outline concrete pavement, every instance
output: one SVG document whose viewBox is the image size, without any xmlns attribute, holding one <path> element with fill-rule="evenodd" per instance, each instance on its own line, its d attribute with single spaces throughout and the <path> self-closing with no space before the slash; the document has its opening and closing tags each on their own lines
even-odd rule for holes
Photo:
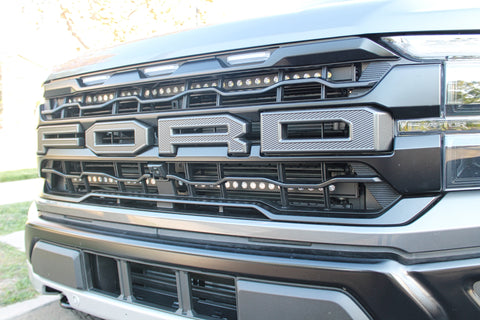
<svg viewBox="0 0 480 320">
<path fill-rule="evenodd" d="M 23 230 L 21 231 L 13 232 L 13 233 L 1 236 L 0 237 L 0 242 L 7 244 L 14 247 L 20 251 L 24 252 L 25 251 L 24 240 L 24 232 Z"/>
<path fill-rule="evenodd" d="M 34 179 L 24 180 L 9 182 L 0 183 L 0 205 L 9 204 L 20 202 L 31 201 L 39 194 L 42 189 L 43 179 L 37 178 L 39 179 Z"/>
</svg>

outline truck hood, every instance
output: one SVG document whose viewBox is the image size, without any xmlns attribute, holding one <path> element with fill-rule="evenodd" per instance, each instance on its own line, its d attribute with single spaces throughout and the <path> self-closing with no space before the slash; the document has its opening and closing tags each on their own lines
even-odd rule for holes
<svg viewBox="0 0 480 320">
<path fill-rule="evenodd" d="M 352 1 L 336 1 L 332 3 L 323 3 L 307 10 L 287 14 L 206 27 L 158 37 L 141 40 L 106 49 L 89 53 L 58 67 L 49 77 L 47 81 L 135 65 L 181 58 L 248 48 L 311 40 L 365 35 L 419 32 L 464 31 L 478 30 L 478 18 L 480 14 L 480 5 L 475 1 L 441 3 L 443 2 L 428 0 L 421 1 L 415 0 L 388 1 L 384 0 L 363 1 L 354 0 Z"/>
</svg>

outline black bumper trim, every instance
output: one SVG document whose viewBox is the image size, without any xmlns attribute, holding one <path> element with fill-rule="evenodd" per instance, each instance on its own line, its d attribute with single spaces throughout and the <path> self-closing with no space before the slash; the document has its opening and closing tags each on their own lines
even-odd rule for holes
<svg viewBox="0 0 480 320">
<path fill-rule="evenodd" d="M 190 249 L 181 247 L 101 235 L 77 230 L 57 224 L 38 219 L 26 226 L 27 252 L 31 252 L 32 247 L 36 241 L 40 240 L 111 256 L 116 258 L 175 267 L 189 271 L 215 272 L 230 276 L 260 280 L 286 282 L 298 285 L 315 285 L 341 289 L 352 295 L 374 318 L 387 319 L 446 319 L 450 317 L 457 319 L 471 319 L 478 316 L 478 307 L 472 302 L 464 289 L 465 285 L 464 281 L 453 281 L 459 278 L 459 272 L 449 273 L 454 266 L 462 262 L 465 266 L 460 270 L 463 277 L 471 273 L 475 279 L 479 273 L 480 259 L 476 259 L 409 266 L 404 266 L 397 262 L 385 260 L 367 260 L 363 263 L 304 260 L 268 257 Z M 434 285 L 428 280 L 441 270 L 445 270 L 444 274 L 436 279 Z M 455 290 L 466 293 L 454 297 L 446 292 Z M 452 297 L 448 302 L 444 311 L 445 296 Z M 459 304 L 463 310 L 457 309 Z"/>
</svg>

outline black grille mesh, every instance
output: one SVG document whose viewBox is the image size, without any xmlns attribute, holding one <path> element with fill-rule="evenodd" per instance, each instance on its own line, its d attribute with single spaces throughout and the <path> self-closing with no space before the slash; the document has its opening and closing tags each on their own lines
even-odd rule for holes
<svg viewBox="0 0 480 320">
<path fill-rule="evenodd" d="M 399 195 L 377 177 L 372 169 L 360 163 L 330 162 L 284 163 L 251 162 L 241 163 L 163 163 L 111 162 L 49 161 L 44 161 L 42 165 L 43 175 L 49 183 L 46 192 L 50 194 L 79 198 L 84 202 L 149 209 L 207 215 L 254 218 L 273 218 L 268 213 L 279 215 L 298 216 L 298 220 L 302 222 L 302 216 L 369 216 L 380 212 L 398 199 Z"/>
<path fill-rule="evenodd" d="M 375 82 L 359 82 L 359 71 L 361 64 L 350 63 L 343 66 L 327 66 L 305 69 L 291 70 L 287 69 L 258 71 L 257 73 L 247 73 L 213 76 L 208 78 L 190 79 L 173 82 L 160 81 L 137 86 L 118 87 L 108 90 L 102 89 L 49 99 L 47 106 L 42 112 L 44 120 L 68 119 L 82 117 L 99 117 L 111 115 L 146 113 L 175 109 L 183 109 L 207 107 L 228 107 L 243 106 L 300 101 L 312 101 L 339 98 L 349 98 L 354 88 L 363 88 L 370 89 Z"/>
</svg>

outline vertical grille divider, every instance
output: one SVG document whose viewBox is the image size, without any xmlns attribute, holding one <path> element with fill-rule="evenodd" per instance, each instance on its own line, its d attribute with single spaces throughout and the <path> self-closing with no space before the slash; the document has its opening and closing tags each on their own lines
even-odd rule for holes
<svg viewBox="0 0 480 320">
<path fill-rule="evenodd" d="M 182 109 L 186 109 L 190 108 L 190 94 L 187 94 L 183 96 L 182 100 L 182 104 L 180 108 Z M 189 91 L 190 89 L 191 82 L 192 81 L 188 80 L 186 81 L 185 82 L 185 91 Z"/>
<path fill-rule="evenodd" d="M 145 93 L 146 88 L 147 87 L 143 86 L 140 88 L 139 95 L 140 99 L 144 99 L 142 98 L 145 97 L 144 91 Z M 142 104 L 138 102 L 138 112 L 141 113 L 143 112 Z"/>
<path fill-rule="evenodd" d="M 216 107 L 220 107 L 222 102 L 221 95 L 218 93 L 216 93 Z M 219 89 L 223 88 L 223 78 L 219 78 L 218 83 L 218 87 Z"/>
<path fill-rule="evenodd" d="M 282 102 L 284 97 L 283 96 L 284 92 L 284 88 L 283 86 L 279 86 L 278 88 L 277 86 L 276 98 L 276 102 Z M 277 75 L 280 82 L 281 81 L 284 79 L 284 71 L 279 71 Z"/>
<path fill-rule="evenodd" d="M 190 164 L 188 163 L 184 163 L 185 178 L 190 181 L 191 181 L 192 177 L 191 176 L 191 171 Z M 190 196 L 194 196 L 196 195 L 194 187 L 190 184 L 187 184 L 187 189 Z"/>
<path fill-rule="evenodd" d="M 322 69 L 322 73 L 321 77 L 325 80 L 328 80 L 328 70 L 326 66 L 323 66 Z M 326 87 L 323 83 L 321 86 L 321 99 L 324 100 L 326 99 Z"/>
<path fill-rule="evenodd" d="M 79 117 L 83 117 L 84 115 L 83 109 L 79 108 Z M 86 95 L 88 94 L 85 94 L 84 97 L 84 102 L 86 99 Z"/>
<path fill-rule="evenodd" d="M 324 191 L 323 193 L 324 197 L 325 209 L 330 209 L 330 204 L 329 197 L 330 199 L 329 192 L 329 187 L 324 187 L 323 190 Z M 327 180 L 327 168 L 326 163 L 321 163 L 322 171 L 322 182 Z"/>
<path fill-rule="evenodd" d="M 65 178 L 65 182 L 67 186 L 67 188 L 70 193 L 74 193 L 75 192 L 73 184 L 71 178 Z M 63 173 L 68 174 L 70 174 L 69 173 L 66 168 L 66 164 L 65 161 L 61 161 L 62 171 Z"/>
<path fill-rule="evenodd" d="M 145 179 L 141 180 L 142 187 L 145 194 L 148 194 L 148 188 L 147 183 Z M 139 175 L 142 176 L 145 174 L 145 173 L 142 167 L 141 163 L 139 163 L 137 164 Z"/>
<path fill-rule="evenodd" d="M 115 115 L 119 113 L 119 102 L 117 101 L 115 101 L 112 106 L 112 113 L 115 114 Z M 116 99 L 119 95 L 119 91 L 121 91 L 117 89 L 117 90 L 114 91 L 114 99 Z"/>
<path fill-rule="evenodd" d="M 86 176 L 83 177 L 83 182 L 85 186 L 86 190 L 87 193 L 91 192 L 91 188 L 89 183 L 88 181 L 88 177 Z M 84 162 L 80 162 L 80 164 L 82 172 L 83 172 L 87 171 L 85 169 Z"/>
<path fill-rule="evenodd" d="M 118 162 L 114 162 L 114 170 L 116 177 L 121 177 L 121 173 L 120 171 L 119 164 Z M 122 182 L 117 180 L 117 184 L 122 193 L 126 191 L 126 190 L 124 182 Z"/>
<path fill-rule="evenodd" d="M 217 177 L 218 177 L 217 181 L 222 179 L 224 178 L 223 171 L 223 166 L 221 163 L 217 163 Z M 220 184 L 221 197 L 224 198 L 228 197 L 227 196 L 225 185 L 223 182 L 222 184 Z"/>
<path fill-rule="evenodd" d="M 61 119 L 65 119 L 65 108 L 61 110 L 60 113 L 61 114 L 60 117 Z M 66 103 L 66 99 L 63 100 L 65 100 L 64 103 Z"/>
<path fill-rule="evenodd" d="M 278 181 L 283 182 L 285 182 L 286 177 L 285 174 L 285 167 L 283 163 L 278 163 L 277 166 Z M 281 204 L 285 209 L 288 205 L 288 192 L 286 188 L 284 187 L 280 187 Z"/>
</svg>

